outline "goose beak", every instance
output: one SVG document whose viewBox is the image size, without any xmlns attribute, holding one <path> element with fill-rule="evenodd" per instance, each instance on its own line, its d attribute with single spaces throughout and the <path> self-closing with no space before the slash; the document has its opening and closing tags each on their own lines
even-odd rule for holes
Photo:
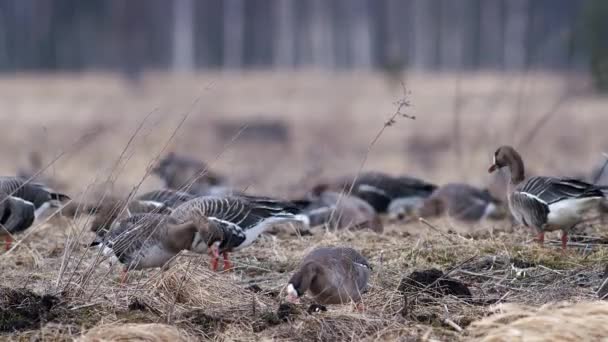
<svg viewBox="0 0 608 342">
<path fill-rule="evenodd" d="M 493 164 L 489 167 L 488 172 L 489 173 L 493 173 L 491 172 L 497 171 L 495 170 L 499 167 L 495 164 Z"/>
</svg>

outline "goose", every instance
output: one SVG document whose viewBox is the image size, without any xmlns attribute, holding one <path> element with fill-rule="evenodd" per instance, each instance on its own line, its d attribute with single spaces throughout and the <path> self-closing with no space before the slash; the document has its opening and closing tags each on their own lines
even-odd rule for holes
<svg viewBox="0 0 608 342">
<path fill-rule="evenodd" d="M 506 166 L 510 172 L 510 177 L 508 202 L 511 211 L 516 220 L 525 226 L 534 228 L 538 232 L 537 241 L 543 244 L 545 231 L 562 230 L 562 249 L 566 249 L 568 238 L 568 232 L 578 223 L 582 220 L 582 215 L 588 210 L 597 206 L 601 200 L 605 198 L 603 191 L 605 187 L 593 185 L 578 179 L 537 176 L 526 179 L 523 160 L 519 153 L 512 146 L 501 146 L 495 151 L 492 164 L 487 171 L 491 173 Z"/>
<path fill-rule="evenodd" d="M 372 269 L 365 257 L 354 249 L 346 247 L 321 247 L 315 249 L 303 258 L 297 270 L 291 277 L 286 287 L 286 300 L 293 303 L 298 303 L 300 297 L 309 291 L 315 301 L 321 304 L 341 304 L 360 301 L 362 293 L 366 292 L 369 278 Z"/>
<path fill-rule="evenodd" d="M 446 214 L 450 217 L 463 221 L 471 222 L 480 221 L 488 219 L 500 219 L 504 218 L 505 214 L 501 209 L 500 201 L 494 198 L 486 188 L 482 190 L 468 184 L 458 183 L 449 183 L 440 187 L 429 197 L 423 200 L 421 204 L 416 210 L 418 217 L 431 217 Z"/>
<path fill-rule="evenodd" d="M 128 201 L 111 197 L 106 197 L 100 203 L 90 206 L 86 206 L 84 210 L 95 215 L 90 224 L 90 230 L 94 232 L 98 235 L 102 236 L 114 228 L 117 221 L 138 214 L 154 213 L 167 215 L 171 213 L 171 208 L 161 202 L 152 201 L 134 200 Z"/>
<path fill-rule="evenodd" d="M 352 187 L 351 195 L 357 196 L 370 204 L 379 213 L 385 213 L 391 201 L 397 198 L 418 197 L 426 198 L 436 189 L 436 185 L 412 177 L 404 176 L 395 177 L 384 173 L 376 172 L 361 173 L 358 177 L 346 178 L 332 185 L 332 189 L 338 192 L 347 191 Z"/>
<path fill-rule="evenodd" d="M 388 218 L 390 222 L 406 221 L 416 215 L 416 211 L 421 207 L 425 199 L 424 197 L 413 196 L 415 197 L 406 197 L 393 199 L 390 203 L 387 210 L 388 214 Z"/>
<path fill-rule="evenodd" d="M 180 190 L 184 189 L 185 191 L 195 195 L 209 195 L 220 193 L 225 194 L 234 191 L 225 186 L 225 179 L 217 173 L 210 171 L 205 163 L 192 158 L 171 152 L 162 159 L 153 167 L 152 172 L 163 180 L 166 188 Z"/>
<path fill-rule="evenodd" d="M 104 256 L 110 258 L 110 263 L 119 262 L 124 265 L 122 283 L 126 279 L 128 270 L 140 270 L 146 268 L 164 267 L 167 262 L 183 250 L 188 250 L 198 253 L 203 253 L 207 251 L 209 242 L 218 238 L 214 234 L 221 234 L 215 223 L 202 216 L 198 216 L 191 220 L 181 221 L 167 215 L 151 213 L 152 214 L 136 214 L 118 221 L 116 228 L 110 231 L 103 237 L 97 236 L 90 246 L 99 248 Z"/>
<path fill-rule="evenodd" d="M 23 201 L 25 205 L 31 205 L 34 209 L 34 218 L 40 218 L 50 208 L 66 201 L 71 200 L 69 196 L 55 191 L 39 183 L 29 182 L 25 179 L 19 177 L 9 176 L 0 176 L 0 192 L 6 194 L 11 201 Z M 9 248 L 12 241 L 12 235 L 8 234 L 5 238 L 7 248 Z M 34 223 L 29 221 L 29 214 L 23 214 L 28 217 L 23 222 L 30 222 L 23 229 L 18 229 L 17 231 L 25 230 Z M 24 209 L 24 212 L 29 212 L 29 210 Z M 11 207 L 8 208 L 17 208 Z"/>
<path fill-rule="evenodd" d="M 250 245 L 264 232 L 276 224 L 291 222 L 300 222 L 305 225 L 309 225 L 308 217 L 299 214 L 300 210 L 293 203 L 266 197 L 240 195 L 242 196 L 224 196 L 220 197 L 212 196 L 198 197 L 179 206 L 173 210 L 171 216 L 181 221 L 189 220 L 194 215 L 203 215 L 213 222 L 220 223 L 224 238 L 213 241 L 210 245 L 213 256 L 211 265 L 213 270 L 217 271 L 219 254 L 223 254 L 224 262 L 224 271 L 232 268 L 228 253 L 233 251 L 237 251 Z"/>
<path fill-rule="evenodd" d="M 169 214 L 173 208 L 194 198 L 191 194 L 168 189 L 149 191 L 129 201 L 111 196 L 105 196 L 100 200 L 93 204 L 81 204 L 73 202 L 66 212 L 73 217 L 79 212 L 95 215 L 90 225 L 90 230 L 100 235 L 102 235 L 110 229 L 116 220 L 128 217 L 134 214 L 151 213 L 156 213 Z"/>
<path fill-rule="evenodd" d="M 11 236 L 16 233 L 23 231 L 31 226 L 35 219 L 35 210 L 34 205 L 19 198 L 2 193 L 0 196 L 0 236 L 4 236 L 5 240 L 5 250 L 10 250 L 12 240 Z"/>
<path fill-rule="evenodd" d="M 379 216 L 371 205 L 358 197 L 345 194 L 329 190 L 326 185 L 319 185 L 312 192 L 309 199 L 301 200 L 296 201 L 302 206 L 302 214 L 307 216 L 311 227 L 327 224 L 332 228 L 337 229 L 351 229 L 368 228 L 377 233 L 382 233 L 384 229 L 382 222 Z"/>
<path fill-rule="evenodd" d="M 166 206 L 172 208 L 176 207 L 196 197 L 190 193 L 169 189 L 161 189 L 159 190 L 154 190 L 135 197 L 136 200 L 141 201 L 147 201 L 157 203 L 155 204 L 161 203 Z"/>
</svg>

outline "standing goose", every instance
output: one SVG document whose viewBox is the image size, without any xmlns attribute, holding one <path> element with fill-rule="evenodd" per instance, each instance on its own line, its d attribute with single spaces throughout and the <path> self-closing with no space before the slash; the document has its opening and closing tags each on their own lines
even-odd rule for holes
<svg viewBox="0 0 608 342">
<path fill-rule="evenodd" d="M 11 235 L 20 232 L 30 227 L 35 219 L 34 208 L 33 204 L 16 197 L 9 196 L 5 194 L 0 194 L 0 236 L 4 236 L 5 240 L 5 250 L 10 250 L 12 240 Z"/>
<path fill-rule="evenodd" d="M 493 163 L 487 171 L 491 173 L 500 168 L 508 167 L 510 174 L 509 193 L 508 200 L 511 211 L 516 220 L 528 227 L 532 227 L 538 231 L 537 239 L 542 245 L 545 231 L 562 230 L 562 248 L 566 249 L 568 238 L 568 231 L 581 221 L 583 213 L 596 206 L 604 198 L 603 187 L 594 185 L 575 179 L 536 176 L 525 179 L 524 163 L 520 155 L 512 146 L 502 146 L 495 151 Z"/>
<path fill-rule="evenodd" d="M 172 258 L 183 250 L 190 250 L 197 253 L 203 253 L 207 251 L 209 242 L 217 239 L 216 234 L 222 234 L 214 223 L 201 216 L 192 220 L 180 221 L 167 215 L 157 214 L 138 214 L 117 221 L 117 227 L 109 232 L 104 237 L 99 236 L 91 243 L 91 247 L 98 246 L 104 256 L 110 257 L 113 264 L 116 260 L 124 265 L 123 282 L 128 270 L 136 270 L 147 268 L 162 267 Z"/>
<path fill-rule="evenodd" d="M 314 250 L 304 257 L 297 270 L 290 279 L 286 289 L 287 295 L 286 299 L 293 303 L 297 303 L 299 299 L 306 291 L 310 291 L 315 300 L 321 304 L 343 304 L 351 301 L 360 302 L 361 294 L 366 291 L 371 268 L 366 258 L 354 249 L 345 247 L 322 247 Z"/>
<path fill-rule="evenodd" d="M 219 224 L 223 232 L 223 238 L 212 242 L 211 246 L 213 254 L 212 265 L 213 270 L 217 270 L 219 253 L 223 255 L 225 270 L 230 269 L 232 266 L 229 260 L 228 253 L 251 245 L 261 234 L 274 225 L 282 223 L 299 221 L 307 225 L 308 221 L 307 217 L 298 214 L 300 210 L 293 203 L 264 197 L 246 196 L 234 196 L 218 197 L 208 196 L 206 197 L 199 197 L 185 203 L 174 209 L 171 216 L 181 221 L 189 220 L 194 215 L 201 215 L 208 218 L 210 222 L 215 222 Z"/>
<path fill-rule="evenodd" d="M 30 221 L 30 215 L 28 206 L 32 206 L 34 211 L 34 218 L 39 218 L 48 209 L 52 206 L 56 206 L 60 203 L 71 199 L 67 195 L 56 192 L 39 183 L 29 182 L 25 179 L 18 177 L 8 177 L 4 176 L 0 178 L 0 193 L 5 193 L 9 201 L 8 205 L 9 211 L 21 212 L 22 217 L 13 216 L 13 220 L 19 220 L 22 222 L 17 225 L 19 228 L 10 233 L 21 231 L 28 228 L 32 225 L 33 220 Z M 7 234 L 5 238 L 8 250 L 12 241 L 11 234 Z M 24 203 L 18 204 L 14 201 L 21 201 Z"/>
</svg>

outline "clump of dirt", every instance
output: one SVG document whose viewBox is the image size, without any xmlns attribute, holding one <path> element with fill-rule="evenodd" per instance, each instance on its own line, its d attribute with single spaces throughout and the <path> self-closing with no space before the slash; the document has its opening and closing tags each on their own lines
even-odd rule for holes
<svg viewBox="0 0 608 342">
<path fill-rule="evenodd" d="M 285 322 L 289 320 L 290 320 L 291 316 L 294 316 L 298 314 L 298 311 L 296 306 L 292 304 L 288 303 L 283 303 L 281 304 L 280 304 L 277 310 L 277 317 L 281 320 Z"/>
<path fill-rule="evenodd" d="M 401 293 L 405 295 L 423 291 L 435 297 L 440 297 L 448 295 L 464 298 L 471 298 L 471 293 L 468 287 L 463 283 L 457 280 L 452 279 L 448 277 L 441 271 L 437 269 L 427 269 L 429 270 L 416 271 L 412 272 L 409 276 L 402 279 L 398 288 Z"/>
<path fill-rule="evenodd" d="M 0 332 L 8 332 L 25 330 L 39 327 L 41 323 L 45 322 L 52 319 L 54 315 L 51 311 L 60 302 L 57 297 L 50 295 L 39 295 L 25 289 L 15 289 L 4 287 L 0 287 Z"/>
<path fill-rule="evenodd" d="M 307 310 L 307 313 L 310 314 L 322 312 L 326 312 L 327 310 L 328 309 L 324 306 L 319 304 L 311 304 Z"/>
<path fill-rule="evenodd" d="M 200 309 L 195 309 L 184 314 L 183 318 L 188 320 L 193 324 L 199 327 L 208 337 L 216 335 L 220 331 L 224 329 L 229 322 L 223 319 L 209 315 L 204 310 Z"/>
</svg>

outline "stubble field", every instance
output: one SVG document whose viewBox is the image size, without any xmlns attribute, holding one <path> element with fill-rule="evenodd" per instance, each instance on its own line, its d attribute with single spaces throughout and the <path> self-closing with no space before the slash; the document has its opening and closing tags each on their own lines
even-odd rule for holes
<svg viewBox="0 0 608 342">
<path fill-rule="evenodd" d="M 45 178 L 77 201 L 93 198 L 104 192 L 122 195 L 161 188 L 160 180 L 146 173 L 157 157 L 173 150 L 205 161 L 212 169 L 225 175 L 232 185 L 251 193 L 295 199 L 320 180 L 370 170 L 415 176 L 439 184 L 464 181 L 481 187 L 488 183 L 487 167 L 497 146 L 508 143 L 520 148 L 529 169 L 536 174 L 588 176 L 608 147 L 606 99 L 593 94 L 586 79 L 580 75 L 479 73 L 466 75 L 402 74 L 404 89 L 395 79 L 372 73 L 332 74 L 313 71 L 286 73 L 203 73 L 192 77 L 147 73 L 136 89 L 114 74 L 64 75 L 19 75 L 0 79 L 1 174 L 11 175 L 28 166 L 28 156 L 34 151 L 42 156 Z M 75 220 L 55 216 L 18 236 L 15 248 L 0 255 L 2 278 L 0 293 L 0 338 L 10 340 L 100 340 L 151 335 L 157 340 L 196 339 L 237 340 L 455 340 L 504 338 L 509 335 L 499 329 L 524 317 L 560 311 L 553 306 L 533 312 L 542 305 L 564 301 L 579 302 L 595 301 L 608 253 L 602 222 L 595 220 L 580 227 L 581 235 L 565 255 L 558 248 L 556 232 L 543 249 L 530 242 L 533 233 L 513 226 L 508 222 L 486 222 L 470 227 L 446 217 L 425 223 L 396 224 L 387 222 L 384 235 L 367 232 L 328 232 L 323 228 L 314 229 L 312 237 L 289 233 L 261 237 L 253 246 L 233 255 L 237 267 L 233 273 L 215 273 L 208 271 L 208 257 L 182 253 L 167 271 L 152 270 L 134 272 L 127 285 L 119 285 L 120 271 L 100 261 L 96 252 L 86 248 L 95 235 L 87 229 L 91 218 L 83 215 Z M 364 313 L 348 305 L 328 307 L 328 312 L 307 314 L 308 300 L 298 307 L 282 305 L 282 290 L 301 257 L 316 246 L 345 245 L 356 248 L 369 259 L 374 268 L 370 291 L 363 297 Z M 438 295 L 436 291 L 399 291 L 400 280 L 414 271 L 435 268 L 470 287 L 472 299 Z M 592 325 L 592 319 L 570 319 L 559 328 L 577 330 L 576 339 L 607 334 L 601 324 Z M 578 309 L 606 319 L 608 308 L 599 302 L 581 308 L 565 306 L 579 317 Z M 263 121 L 287 128 L 287 135 L 256 133 L 255 125 Z M 402 100 L 409 102 L 401 110 L 415 119 L 398 116 L 395 123 L 386 124 Z M 518 324 L 522 331 L 547 324 L 539 319 Z M 496 310 L 503 311 L 500 321 L 479 321 Z M 555 327 L 535 330 L 534 334 L 554 333 L 566 334 Z M 530 305 L 526 307 L 499 307 L 501 303 Z"/>
</svg>

